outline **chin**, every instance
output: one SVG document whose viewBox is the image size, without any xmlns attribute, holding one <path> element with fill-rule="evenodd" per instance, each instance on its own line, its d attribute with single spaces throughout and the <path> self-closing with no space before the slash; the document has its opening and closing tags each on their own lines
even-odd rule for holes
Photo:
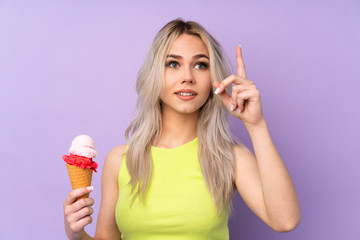
<svg viewBox="0 0 360 240">
<path fill-rule="evenodd" d="M 185 114 L 197 114 L 199 111 L 199 109 L 195 109 L 189 110 L 191 109 L 188 109 L 184 110 L 179 110 L 178 113 Z"/>
<path fill-rule="evenodd" d="M 194 114 L 198 114 L 200 111 L 202 105 L 201 104 L 197 104 L 191 103 L 193 104 L 187 103 L 185 104 L 168 105 L 164 104 L 162 106 L 162 110 L 165 111 L 175 112 L 178 114 L 185 114 L 189 115 Z"/>
<path fill-rule="evenodd" d="M 197 114 L 200 110 L 200 106 L 199 108 L 195 107 L 190 107 L 192 108 L 179 108 L 173 109 L 177 112 L 181 114 Z"/>
</svg>

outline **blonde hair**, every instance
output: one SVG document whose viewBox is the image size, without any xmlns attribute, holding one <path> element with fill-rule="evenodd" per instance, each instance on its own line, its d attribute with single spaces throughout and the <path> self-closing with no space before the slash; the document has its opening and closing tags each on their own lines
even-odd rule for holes
<svg viewBox="0 0 360 240">
<path fill-rule="evenodd" d="M 131 202 L 138 196 L 143 203 L 150 184 L 153 170 L 150 149 L 160 135 L 162 130 L 161 105 L 160 94 L 164 81 L 164 70 L 166 57 L 174 40 L 181 34 L 187 34 L 197 36 L 203 41 L 209 52 L 211 81 L 220 82 L 230 74 L 228 61 L 224 58 L 221 46 L 200 24 L 190 21 L 185 22 L 181 19 L 176 19 L 165 25 L 157 34 L 152 44 L 149 52 L 138 74 L 136 85 L 138 96 L 136 106 L 138 114 L 128 127 L 125 134 L 128 145 L 128 149 L 126 153 L 126 165 L 131 178 L 128 184 L 132 186 L 131 194 L 136 190 Z M 197 133 L 199 146 L 198 153 L 205 183 L 213 199 L 219 216 L 224 210 L 228 211 L 232 209 L 232 200 L 235 190 L 235 186 L 233 182 L 234 172 L 234 166 L 233 147 L 235 142 L 228 128 L 228 112 L 220 98 L 210 93 L 209 97 L 200 110 L 197 126 Z"/>
</svg>

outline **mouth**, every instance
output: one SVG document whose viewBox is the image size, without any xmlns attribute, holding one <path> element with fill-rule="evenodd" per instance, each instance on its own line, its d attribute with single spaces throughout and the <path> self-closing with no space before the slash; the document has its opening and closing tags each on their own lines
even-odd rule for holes
<svg viewBox="0 0 360 240">
<path fill-rule="evenodd" d="M 181 96 L 196 96 L 197 94 L 197 92 L 193 90 L 189 89 L 182 89 L 174 93 Z"/>
<path fill-rule="evenodd" d="M 177 95 L 178 99 L 179 98 L 182 100 L 186 101 L 194 99 L 198 93 L 196 91 L 189 89 L 182 89 L 174 93 Z"/>
<path fill-rule="evenodd" d="M 178 93 L 174 93 L 181 96 L 194 96 L 197 94 L 189 93 L 185 93 L 182 92 Z"/>
</svg>

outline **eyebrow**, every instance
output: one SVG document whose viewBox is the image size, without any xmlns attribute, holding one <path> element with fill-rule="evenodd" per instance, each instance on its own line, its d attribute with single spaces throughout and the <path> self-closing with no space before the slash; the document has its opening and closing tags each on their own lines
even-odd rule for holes
<svg viewBox="0 0 360 240">
<path fill-rule="evenodd" d="M 194 56 L 193 55 L 193 59 L 195 59 L 204 58 L 202 57 L 209 59 L 209 57 L 207 55 L 203 54 L 198 54 Z M 167 55 L 167 59 L 169 57 L 177 59 L 182 59 L 183 57 L 179 55 L 172 54 L 168 54 L 170 55 Z"/>
</svg>

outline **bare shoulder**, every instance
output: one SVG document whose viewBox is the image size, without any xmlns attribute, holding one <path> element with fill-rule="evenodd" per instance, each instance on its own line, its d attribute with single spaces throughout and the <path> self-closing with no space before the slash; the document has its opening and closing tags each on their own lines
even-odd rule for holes
<svg viewBox="0 0 360 240">
<path fill-rule="evenodd" d="M 115 173 L 117 173 L 120 168 L 123 157 L 123 155 L 125 152 L 126 147 L 127 145 L 125 143 L 124 145 L 120 145 L 115 147 L 111 150 L 109 152 L 106 157 L 104 164 L 104 169 L 115 170 Z"/>
<path fill-rule="evenodd" d="M 95 239 L 121 239 L 121 234 L 116 224 L 114 215 L 116 207 L 118 196 L 119 187 L 118 186 L 118 175 L 123 157 L 126 147 L 126 145 L 121 145 L 114 148 L 108 153 L 104 163 L 102 174 L 101 187 L 101 203 L 98 218 Z"/>
<path fill-rule="evenodd" d="M 122 157 L 122 156 L 124 153 L 127 145 L 125 144 L 121 145 L 115 147 L 111 150 L 110 151 L 107 156 L 108 157 L 112 158 L 117 157 Z"/>
<path fill-rule="evenodd" d="M 125 143 L 124 145 L 120 145 L 115 147 L 111 150 L 109 152 L 106 158 L 110 161 L 113 161 L 117 159 L 122 158 L 125 151 L 127 145 Z"/>
</svg>

